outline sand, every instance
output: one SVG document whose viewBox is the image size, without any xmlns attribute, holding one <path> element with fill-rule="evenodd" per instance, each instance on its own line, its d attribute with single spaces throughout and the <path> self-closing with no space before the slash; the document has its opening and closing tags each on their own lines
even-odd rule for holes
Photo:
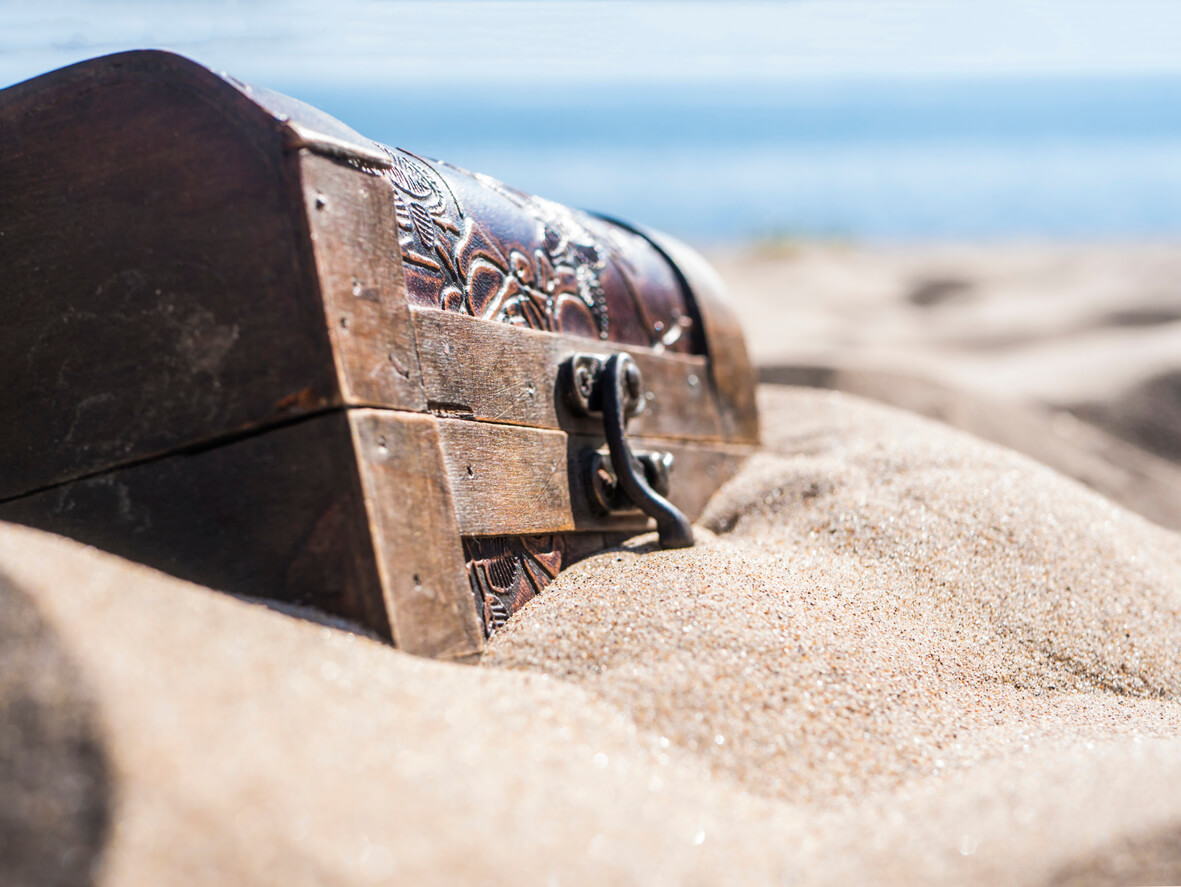
<svg viewBox="0 0 1181 887">
<path fill-rule="evenodd" d="M 876 370 L 836 346 L 813 361 L 775 362 L 755 346 L 765 365 L 869 391 L 1043 452 L 1041 461 L 924 417 L 842 392 L 763 385 L 764 449 L 708 506 L 695 549 L 661 553 L 646 536 L 572 566 L 496 635 L 479 667 L 420 661 L 344 628 L 319 625 L 179 581 L 49 534 L 0 524 L 0 883 L 128 885 L 597 884 L 1181 884 L 1181 546 L 1158 482 L 1177 467 L 1162 454 L 1147 455 L 1128 436 L 1063 417 L 1049 381 L 1008 397 L 892 357 Z M 919 257 L 853 256 L 862 270 L 919 267 Z M 882 284 L 881 316 L 911 310 Z M 944 284 L 920 297 L 936 308 L 958 290 Z M 1046 375 L 1069 372 L 1043 354 Z M 761 294 L 746 289 L 746 317 Z M 1124 504 L 1096 490 L 1107 483 Z"/>
<path fill-rule="evenodd" d="M 878 369 L 907 370 L 951 383 L 959 390 L 990 394 L 1008 401 L 1063 405 L 1106 402 L 1141 386 L 1148 380 L 1175 372 L 1181 337 L 1181 252 L 1175 243 L 1120 243 L 855 246 L 806 242 L 781 244 L 761 250 L 714 252 L 709 256 L 739 302 L 753 357 L 761 367 L 817 362 Z"/>
<path fill-rule="evenodd" d="M 162 576 L 64 540 L 16 527 L 0 527 L 6 613 L 35 610 L 39 627 L 6 642 L 8 662 L 47 663 L 64 678 L 45 686 L 7 683 L 6 712 L 16 694 L 48 724 L 65 721 L 76 741 L 24 749 L 25 759 L 73 776 L 34 788 L 31 808 L 62 810 L 59 844 L 35 849 L 43 857 L 92 866 L 103 885 L 458 883 L 490 884 L 947 883 L 1076 883 L 1110 870 L 1129 881 L 1181 880 L 1181 706 L 1177 705 L 1181 569 L 1176 536 L 1021 456 L 915 417 L 840 394 L 765 388 L 766 450 L 712 503 L 698 549 L 652 552 L 642 540 L 575 565 L 496 637 L 481 667 L 422 662 L 346 631 L 316 625 Z"/>
<path fill-rule="evenodd" d="M 1171 701 L 1181 690 L 1181 553 L 1175 538 L 1029 462 L 908 416 L 861 405 L 853 410 L 841 395 L 774 389 L 764 392 L 767 452 L 716 497 L 703 522 L 720 535 L 696 550 L 609 555 L 577 566 L 541 601 L 495 637 L 486 665 L 531 669 L 585 686 L 761 795 L 812 802 L 857 796 L 929 774 L 945 776 L 1061 732 L 1064 720 L 1087 739 L 1134 732 L 1175 735 L 1181 712 Z"/>
<path fill-rule="evenodd" d="M 996 244 L 856 246 L 838 243 L 788 242 L 741 250 L 715 251 L 709 255 L 735 295 L 753 357 L 764 381 L 838 389 L 922 413 L 1027 454 L 1169 528 L 1181 529 L 1181 307 L 1181 250 L 1173 243 Z"/>
</svg>

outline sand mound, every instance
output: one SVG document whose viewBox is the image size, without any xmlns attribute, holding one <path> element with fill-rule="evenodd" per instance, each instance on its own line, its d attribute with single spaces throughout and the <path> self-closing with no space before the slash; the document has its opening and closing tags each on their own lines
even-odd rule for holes
<svg viewBox="0 0 1181 887">
<path fill-rule="evenodd" d="M 1127 509 L 1132 510 L 1169 529 L 1181 530 L 1181 465 L 1143 449 L 1137 437 L 1145 426 L 1159 429 L 1177 409 L 1153 387 L 1141 388 L 1142 397 L 1127 397 L 1086 407 L 1076 406 L 1073 413 L 1036 403 L 1021 404 L 989 395 L 957 389 L 922 375 L 849 366 L 795 364 L 761 368 L 760 375 L 764 382 L 837 390 L 889 404 L 939 421 L 1024 454 L 1093 489 Z"/>
<path fill-rule="evenodd" d="M 942 244 L 871 246 L 804 242 L 783 244 L 777 250 L 732 250 L 713 254 L 716 266 L 737 297 L 751 352 L 764 381 L 834 388 L 938 417 L 982 437 L 1026 453 L 1171 529 L 1181 529 L 1181 396 L 1177 370 L 1181 336 L 1181 253 L 1172 243 Z"/>
<path fill-rule="evenodd" d="M 61 823 L 46 850 L 103 885 L 457 883 L 489 884 L 1086 883 L 1105 876 L 1128 882 L 1181 881 L 1181 708 L 1179 539 L 1026 459 L 917 418 L 839 395 L 780 388 L 762 392 L 769 447 L 712 503 L 702 546 L 685 552 L 646 552 L 642 543 L 577 564 L 497 635 L 482 668 L 419 661 L 372 641 L 224 597 L 41 533 L 0 526 L 3 620 L 22 627 L 0 635 L 2 662 L 27 663 L 0 685 L 6 741 L 0 751 L 0 809 L 13 811 L 14 760 L 75 775 L 39 784 L 34 804 Z M 30 883 L 27 872 L 2 857 L 0 883 Z M 37 736 L 65 737 L 38 751 Z"/>
<path fill-rule="evenodd" d="M 943 775 L 1056 738 L 1099 739 L 1119 734 L 1177 735 L 1181 711 L 1173 702 L 1181 691 L 1181 551 L 1174 536 L 1020 457 L 906 415 L 827 393 L 764 389 L 767 450 L 715 499 L 704 523 L 722 535 L 694 551 L 607 554 L 570 569 L 542 599 L 495 637 L 487 665 L 535 669 L 588 687 L 679 747 L 687 747 L 752 791 L 794 801 L 822 802 L 892 787 L 927 773 Z"/>
<path fill-rule="evenodd" d="M 105 779 L 42 781 L 34 802 L 62 823 L 36 858 L 71 861 L 66 884 L 89 883 L 78 873 L 93 869 L 96 883 L 112 885 L 530 884 L 720 884 L 735 867 L 751 872 L 753 883 L 780 883 L 780 854 L 765 852 L 775 821 L 757 801 L 742 798 L 635 728 L 628 718 L 574 687 L 544 678 L 420 660 L 348 632 L 321 627 L 203 589 L 35 531 L 5 525 L 0 532 L 5 620 L 36 603 L 38 632 L 5 635 L 4 661 L 53 662 L 77 679 L 71 691 L 48 694 L 41 722 L 87 725 L 81 733 L 97 767 L 68 766 L 66 776 L 97 770 Z M 40 771 L 72 761 L 68 748 L 44 747 L 38 756 L 25 742 L 0 748 L 0 764 L 18 760 Z M 4 722 L 19 732 L 26 687 L 46 682 L 31 666 L 0 697 Z M 0 884 L 53 884 L 45 870 L 0 856 Z M 22 774 L 0 765 L 0 810 L 11 811 Z M 74 829 L 74 806 L 90 813 L 90 830 Z"/>
</svg>

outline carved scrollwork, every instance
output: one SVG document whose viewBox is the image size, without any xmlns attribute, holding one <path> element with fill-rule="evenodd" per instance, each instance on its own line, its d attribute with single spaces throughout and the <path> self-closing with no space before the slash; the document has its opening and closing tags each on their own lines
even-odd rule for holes
<svg viewBox="0 0 1181 887">
<path fill-rule="evenodd" d="M 639 344 L 659 350 L 695 351 L 695 331 L 686 296 L 670 266 L 643 238 L 611 223 L 509 187 L 492 178 L 399 150 L 386 149 L 392 164 L 383 174 L 392 187 L 399 229 L 399 245 L 406 272 L 410 302 L 534 329 Z"/>
<path fill-rule="evenodd" d="M 483 615 L 485 631 L 489 636 L 504 625 L 511 616 L 538 594 L 554 579 L 562 566 L 563 552 L 560 536 L 473 538 L 465 540 L 468 574 L 479 612 Z"/>
</svg>

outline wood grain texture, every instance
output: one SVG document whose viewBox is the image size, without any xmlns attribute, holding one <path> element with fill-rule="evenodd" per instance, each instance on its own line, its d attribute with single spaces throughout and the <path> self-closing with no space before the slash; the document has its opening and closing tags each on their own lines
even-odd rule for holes
<svg viewBox="0 0 1181 887">
<path fill-rule="evenodd" d="M 466 536 L 595 531 L 603 532 L 642 531 L 651 527 L 648 518 L 639 511 L 619 512 L 604 516 L 590 508 L 582 467 L 585 454 L 604 445 L 601 437 L 568 434 L 564 432 L 440 418 L 438 428 L 459 531 Z M 712 493 L 734 473 L 750 452 L 750 447 L 635 437 L 631 444 L 638 450 L 667 450 L 675 457 L 669 499 L 692 519 L 699 515 Z"/>
<path fill-rule="evenodd" d="M 443 465 L 437 421 L 431 416 L 380 410 L 354 409 L 347 412 L 357 454 L 367 513 L 395 645 L 411 653 L 458 660 L 482 650 L 483 632 L 466 571 L 464 554 L 448 477 Z"/>
<path fill-rule="evenodd" d="M 431 309 L 411 309 L 419 345 L 419 353 L 428 405 L 436 412 L 491 422 L 590 433 L 601 427 L 601 422 L 571 413 L 558 386 L 559 368 L 574 353 L 608 354 L 626 350 L 640 367 L 649 397 L 644 411 L 630 422 L 634 433 L 680 439 L 719 440 L 724 436 L 716 402 L 710 392 L 706 359 L 694 356 L 655 352 L 641 347 L 544 333 Z"/>
<path fill-rule="evenodd" d="M 332 346 L 344 403 L 424 411 L 426 406 L 419 369 L 414 327 L 411 322 L 398 246 L 397 222 L 390 184 L 383 178 L 330 158 L 317 156 L 304 149 L 298 155 L 310 241 L 329 336 Z"/>
<path fill-rule="evenodd" d="M 349 423 L 344 412 L 336 411 L 198 452 L 182 454 L 72 482 L 0 505 L 0 518 L 51 531 L 149 565 L 176 576 L 236 594 L 308 607 L 358 623 L 388 641 L 391 635 L 368 529 Z"/>
<path fill-rule="evenodd" d="M 139 53 L 86 62 L 0 92 L 0 252 L 4 316 L 0 335 L 0 499 L 117 465 L 153 457 L 220 436 L 317 411 L 339 400 L 323 314 L 300 256 L 302 202 L 294 156 L 284 155 L 281 125 L 235 89 L 198 65 L 165 53 Z"/>
</svg>

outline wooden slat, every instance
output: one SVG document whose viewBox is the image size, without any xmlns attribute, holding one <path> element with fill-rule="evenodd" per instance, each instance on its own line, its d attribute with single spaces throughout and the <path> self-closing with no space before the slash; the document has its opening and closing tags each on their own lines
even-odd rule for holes
<svg viewBox="0 0 1181 887">
<path fill-rule="evenodd" d="M 703 357 L 657 353 L 639 347 L 544 333 L 438 310 L 412 309 L 428 406 L 438 412 L 498 423 L 593 433 L 597 422 L 571 414 L 557 388 L 559 366 L 567 357 L 578 352 L 607 353 L 628 350 L 641 370 L 647 390 L 654 395 L 629 426 L 635 433 L 682 439 L 719 440 L 723 435 L 717 407 L 710 390 L 707 364 Z"/>
<path fill-rule="evenodd" d="M 315 155 L 303 149 L 299 155 L 306 216 L 323 305 L 344 402 L 351 405 L 367 405 L 423 411 L 426 407 L 398 246 L 395 208 L 389 185 L 381 177 L 365 173 L 340 161 Z"/>
<path fill-rule="evenodd" d="M 482 649 L 483 634 L 469 582 L 447 474 L 444 469 L 436 418 L 427 415 L 379 410 L 357 409 L 348 411 L 365 497 L 365 503 L 395 644 L 406 651 L 422 655 L 459 659 L 476 654 Z"/>
<path fill-rule="evenodd" d="M 576 528 L 574 503 L 579 497 L 571 495 L 566 436 L 565 432 L 496 425 L 458 420 L 440 420 L 439 424 L 447 475 L 454 495 L 456 515 L 461 534 L 468 535 L 520 534 L 569 531 Z M 631 524 L 642 528 L 646 520 L 641 516 Z"/>
<path fill-rule="evenodd" d="M 473 536 L 581 531 L 644 530 L 651 522 L 639 511 L 621 512 L 607 516 L 598 515 L 589 507 L 580 466 L 583 453 L 602 446 L 602 438 L 548 430 L 444 419 L 438 421 L 443 454 L 460 534 Z M 692 519 L 699 515 L 711 494 L 735 472 L 751 449 L 743 446 L 636 438 L 632 443 L 637 450 L 656 449 L 671 451 L 676 459 L 672 475 L 670 500 Z"/>
<path fill-rule="evenodd" d="M 49 530 L 196 582 L 231 593 L 310 607 L 360 624 L 386 639 L 391 635 L 366 521 L 349 424 L 343 411 L 335 411 L 200 452 L 177 455 L 121 469 L 0 504 L 0 519 Z"/>
</svg>

